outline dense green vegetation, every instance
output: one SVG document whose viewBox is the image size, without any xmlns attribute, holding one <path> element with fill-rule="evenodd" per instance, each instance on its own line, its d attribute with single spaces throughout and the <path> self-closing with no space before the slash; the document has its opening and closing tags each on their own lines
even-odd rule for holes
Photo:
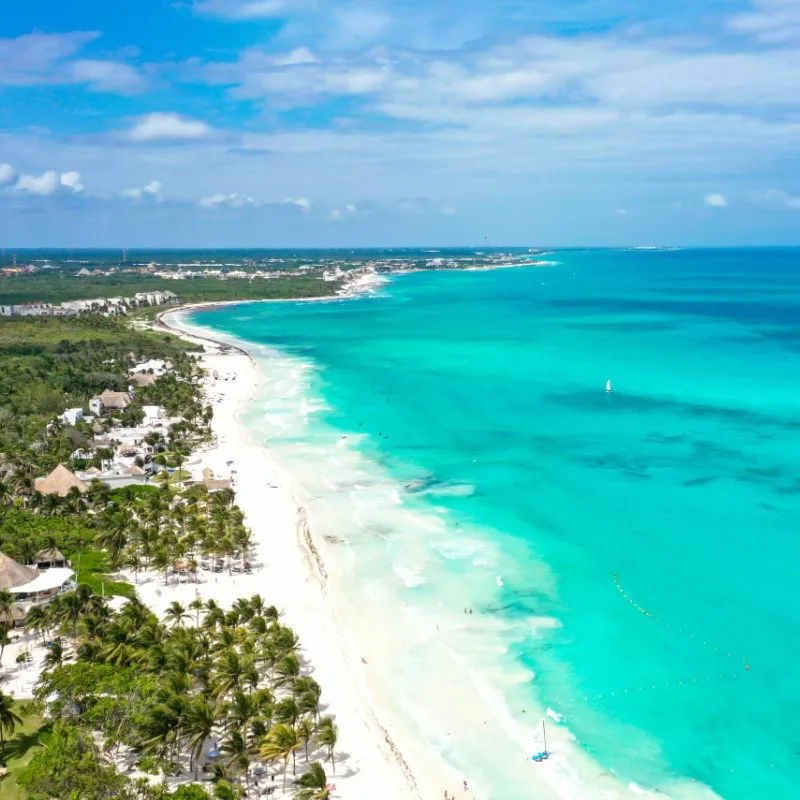
<svg viewBox="0 0 800 800">
<path fill-rule="evenodd" d="M 40 422 L 70 407 L 84 406 L 90 397 L 106 389 L 126 390 L 129 382 L 128 370 L 140 357 L 161 358 L 175 362 L 179 366 L 187 362 L 187 351 L 197 349 L 167 333 L 130 329 L 123 320 L 94 315 L 74 318 L 0 318 L 0 413 L 5 413 L 3 428 L 8 424 L 8 411 L 27 422 Z"/>
<path fill-rule="evenodd" d="M 7 761 L 13 772 L 0 780 L 0 800 L 137 800 L 241 798 L 256 779 L 250 767 L 257 764 L 285 784 L 296 775 L 295 795 L 303 800 L 328 798 L 325 760 L 334 774 L 338 729 L 322 712 L 319 687 L 301 660 L 297 636 L 281 623 L 279 612 L 259 597 L 237 601 L 232 610 L 198 599 L 186 608 L 173 601 L 161 621 L 135 596 L 141 570 L 160 572 L 164 581 L 197 581 L 199 571 L 250 571 L 252 535 L 230 489 L 211 493 L 204 485 L 182 486 L 189 473 L 181 469 L 192 450 L 211 438 L 211 409 L 201 401 L 201 372 L 188 345 L 167 333 L 131 329 L 127 320 L 89 316 L 76 318 L 0 318 L 0 551 L 25 564 L 40 550 L 58 547 L 77 570 L 77 588 L 27 610 L 26 630 L 45 651 L 45 670 L 36 691 L 38 717 L 0 692 L 0 749 L 8 741 Z M 73 487 L 64 497 L 36 492 L 35 480 L 79 450 L 82 465 L 113 457 L 113 448 L 92 441 L 96 424 L 106 433 L 135 422 L 145 404 L 161 405 L 179 419 L 166 430 L 151 430 L 144 439 L 156 449 L 154 463 L 176 469 L 165 481 L 113 490 L 95 478 L 84 493 Z M 132 365 L 154 357 L 171 361 L 171 372 L 135 392 L 133 406 L 91 424 L 64 425 L 56 416 L 69 406 L 81 406 L 105 388 L 125 390 Z M 0 589 L 0 652 L 11 640 L 7 626 L 15 610 L 15 595 Z M 129 598 L 121 612 L 113 612 L 103 594 Z M 132 781 L 124 772 L 134 765 L 152 777 Z M 132 577 L 132 585 L 113 578 L 124 567 Z M 172 791 L 175 776 L 188 783 Z M 207 790 L 194 781 L 208 781 Z"/>
<path fill-rule="evenodd" d="M 3 757 L 8 771 L 6 775 L 0 779 L 0 800 L 22 800 L 27 796 L 17 783 L 17 777 L 42 747 L 44 734 L 47 729 L 41 716 L 26 703 L 18 702 L 8 703 L 6 695 L 0 701 L 0 709 L 7 702 L 12 713 L 20 719 L 19 723 L 14 723 L 13 727 L 6 731 Z"/>
<path fill-rule="evenodd" d="M 130 583 L 116 580 L 109 574 L 108 555 L 102 550 L 90 550 L 85 552 L 81 551 L 71 554 L 71 564 L 76 573 L 76 579 L 78 583 L 87 585 L 97 594 L 108 596 L 116 595 L 131 598 L 135 596 L 135 589 Z"/>
<path fill-rule="evenodd" d="M 58 304 L 64 301 L 118 296 L 129 297 L 140 292 L 171 291 L 183 302 L 190 302 L 323 297 L 334 293 L 339 284 L 320 280 L 317 274 L 287 275 L 275 278 L 234 279 L 198 278 L 183 280 L 170 280 L 125 270 L 105 276 L 77 276 L 66 272 L 44 272 L 0 278 L 0 305 L 12 305 L 35 301 Z"/>
<path fill-rule="evenodd" d="M 225 610 L 212 601 L 196 600 L 187 608 L 173 601 L 163 622 L 136 600 L 129 601 L 119 614 L 111 611 L 103 600 L 83 586 L 78 592 L 58 598 L 34 624 L 45 638 L 59 634 L 73 646 L 53 648 L 48 657 L 50 665 L 36 690 L 38 707 L 55 727 L 46 748 L 35 755 L 17 779 L 33 800 L 67 797 L 127 800 L 136 797 L 163 797 L 170 775 L 211 782 L 216 797 L 239 797 L 257 780 L 251 766 L 280 774 L 282 785 L 301 768 L 302 776 L 295 782 L 298 799 L 328 798 L 326 770 L 320 762 L 329 760 L 334 774 L 337 729 L 332 719 L 322 714 L 321 688 L 302 666 L 297 635 L 281 623 L 279 612 L 256 595 Z M 163 775 L 162 787 L 138 786 L 108 765 L 114 762 Z M 174 796 L 190 798 L 199 794 L 187 787 Z"/>
</svg>

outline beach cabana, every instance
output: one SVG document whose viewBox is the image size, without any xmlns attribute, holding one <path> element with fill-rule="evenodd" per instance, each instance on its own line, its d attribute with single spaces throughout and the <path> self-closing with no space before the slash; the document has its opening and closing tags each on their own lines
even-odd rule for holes
<svg viewBox="0 0 800 800">
<path fill-rule="evenodd" d="M 88 490 L 88 486 L 81 480 L 76 475 L 63 465 L 59 464 L 50 474 L 44 477 L 37 478 L 34 485 L 35 491 L 48 495 L 56 495 L 60 497 L 66 497 L 73 488 L 77 488 L 79 492 L 83 494 Z"/>
<path fill-rule="evenodd" d="M 8 590 L 14 597 L 16 604 L 11 610 L 11 622 L 17 626 L 23 625 L 29 609 L 34 605 L 47 603 L 54 596 L 70 589 L 74 588 L 74 572 L 66 567 L 55 567 L 42 571 L 20 564 L 0 551 L 0 588 Z"/>
<path fill-rule="evenodd" d="M 61 551 L 56 548 L 42 549 L 36 553 L 34 560 L 35 567 L 40 570 L 44 570 L 56 567 L 63 567 L 67 566 L 67 562 L 66 558 Z"/>
<path fill-rule="evenodd" d="M 20 564 L 10 557 L 0 551 L 0 589 L 5 589 L 12 590 L 16 587 L 29 583 L 37 577 L 38 571 L 33 567 Z"/>
<path fill-rule="evenodd" d="M 39 604 L 48 602 L 53 597 L 63 592 L 73 588 L 74 571 L 66 567 L 55 567 L 42 571 L 35 571 L 35 576 L 28 582 L 8 589 L 18 600 L 22 604 Z"/>
</svg>

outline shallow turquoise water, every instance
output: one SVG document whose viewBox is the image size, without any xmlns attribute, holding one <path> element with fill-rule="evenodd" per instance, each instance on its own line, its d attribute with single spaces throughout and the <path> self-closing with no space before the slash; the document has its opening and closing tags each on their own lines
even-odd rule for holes
<svg viewBox="0 0 800 800">
<path fill-rule="evenodd" d="M 800 508 L 800 252 L 789 250 L 558 253 L 558 267 L 463 273 L 422 273 L 395 278 L 380 297 L 338 302 L 245 305 L 194 314 L 195 322 L 291 353 L 318 366 L 315 389 L 328 407 L 317 415 L 319 425 L 369 436 L 357 446 L 412 489 L 438 488 L 428 501 L 445 510 L 452 526 L 485 526 L 503 555 L 501 588 L 475 612 L 507 619 L 556 618 L 562 626 L 509 639 L 510 654 L 537 674 L 531 690 L 564 718 L 582 746 L 620 776 L 657 789 L 677 775 L 701 781 L 726 798 L 793 798 L 800 783 L 800 687 L 795 676 L 800 653 L 800 605 L 797 600 Z M 471 561 L 443 558 L 439 567 L 470 583 Z M 434 600 L 436 581 L 408 590 Z M 607 378 L 613 379 L 614 394 L 603 391 Z"/>
</svg>

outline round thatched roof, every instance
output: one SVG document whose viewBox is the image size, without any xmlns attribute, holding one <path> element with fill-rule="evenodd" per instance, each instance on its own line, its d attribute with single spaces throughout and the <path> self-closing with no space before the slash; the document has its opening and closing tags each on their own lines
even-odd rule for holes
<svg viewBox="0 0 800 800">
<path fill-rule="evenodd" d="M 77 488 L 82 494 L 88 490 L 88 486 L 73 473 L 63 465 L 59 464 L 48 476 L 41 478 L 37 478 L 35 482 L 35 490 L 43 494 L 56 494 L 61 497 L 67 496 L 72 488 Z"/>
<path fill-rule="evenodd" d="M 9 589 L 28 584 L 40 574 L 36 569 L 26 566 L 20 564 L 10 557 L 0 551 L 0 588 Z"/>
</svg>

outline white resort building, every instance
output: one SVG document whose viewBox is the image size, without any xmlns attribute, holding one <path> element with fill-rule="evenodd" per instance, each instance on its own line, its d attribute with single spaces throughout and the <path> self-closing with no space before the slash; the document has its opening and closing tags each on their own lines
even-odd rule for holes
<svg viewBox="0 0 800 800">
<path fill-rule="evenodd" d="M 46 604 L 57 595 L 75 588 L 74 571 L 68 567 L 53 567 L 41 570 L 33 567 L 20 564 L 0 551 L 0 589 L 6 589 L 14 596 L 15 602 L 11 623 L 15 626 L 24 626 L 28 612 L 32 606 Z"/>
</svg>

